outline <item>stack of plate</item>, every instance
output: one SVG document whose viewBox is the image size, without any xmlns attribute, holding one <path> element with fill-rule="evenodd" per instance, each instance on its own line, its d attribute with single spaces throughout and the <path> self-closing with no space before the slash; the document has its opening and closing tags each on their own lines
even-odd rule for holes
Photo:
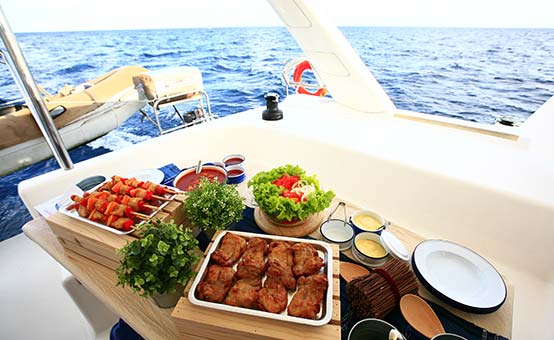
<svg viewBox="0 0 554 340">
<path fill-rule="evenodd" d="M 496 311 L 506 301 L 507 291 L 506 286 L 500 274 L 489 262 L 472 250 L 452 242 L 441 240 L 427 240 L 419 244 L 414 251 L 412 258 L 412 267 L 417 277 L 426 289 L 443 301 L 459 309 L 467 312 L 484 314 Z"/>
</svg>

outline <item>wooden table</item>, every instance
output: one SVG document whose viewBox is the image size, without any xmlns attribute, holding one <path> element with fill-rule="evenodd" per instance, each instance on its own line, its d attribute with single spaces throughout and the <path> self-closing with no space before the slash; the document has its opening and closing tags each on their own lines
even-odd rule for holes
<svg viewBox="0 0 554 340">
<path fill-rule="evenodd" d="M 443 307 L 452 313 L 489 331 L 510 338 L 512 333 L 513 310 L 514 294 L 514 288 L 509 279 L 504 276 L 503 277 L 507 287 L 507 297 L 505 302 L 500 309 L 493 313 L 489 314 L 476 314 L 463 312 L 442 302 L 424 288 L 420 282 L 419 287 L 419 295 Z M 386 229 L 393 233 L 406 247 L 411 255 L 415 248 L 424 238 L 417 234 L 405 228 L 398 226 L 393 223 Z M 346 202 L 347 216 L 359 209 Z M 331 206 L 327 211 L 329 211 L 337 205 L 340 200 L 335 198 Z M 318 230 L 310 235 L 316 238 L 322 239 L 321 235 Z M 343 254 L 354 259 L 350 249 Z"/>
<path fill-rule="evenodd" d="M 171 309 L 159 309 L 151 299 L 140 298 L 128 288 L 115 287 L 117 281 L 114 271 L 97 263 L 75 254 L 65 251 L 51 231 L 44 219 L 37 219 L 26 224 L 23 229 L 26 235 L 32 240 L 38 244 L 55 259 L 65 267 L 92 293 L 123 319 L 134 329 L 144 337 L 148 339 L 178 339 L 178 333 L 171 317 Z M 439 301 L 421 287 L 420 294 L 426 298 L 438 303 L 455 314 L 479 326 L 504 336 L 511 337 L 514 291 L 512 285 L 504 278 L 508 287 L 508 296 L 504 305 L 495 313 L 484 315 L 465 313 L 446 305 Z M 404 244 L 411 252 L 423 238 L 417 234 L 393 224 L 389 228 Z M 319 231 L 315 231 L 311 236 L 320 238 Z M 355 209 L 351 206 L 347 206 L 349 215 Z M 338 201 L 336 199 L 329 209 L 333 208 Z M 352 256 L 347 251 L 346 255 Z"/>
<path fill-rule="evenodd" d="M 116 287 L 117 279 L 114 271 L 84 257 L 67 252 L 62 247 L 44 219 L 36 219 L 26 224 L 23 228 L 25 235 L 40 246 L 57 261 L 73 274 L 76 279 L 82 284 L 95 296 L 119 316 L 144 338 L 149 339 L 171 340 L 178 339 L 177 330 L 171 317 L 172 308 L 162 309 L 157 306 L 152 299 L 146 299 L 139 297 L 129 288 Z"/>
</svg>

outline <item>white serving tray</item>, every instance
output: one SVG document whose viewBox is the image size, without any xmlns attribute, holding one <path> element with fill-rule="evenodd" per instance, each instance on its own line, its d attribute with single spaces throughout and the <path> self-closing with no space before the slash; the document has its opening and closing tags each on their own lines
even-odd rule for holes
<svg viewBox="0 0 554 340">
<path fill-rule="evenodd" d="M 70 201 L 59 208 L 59 212 L 63 214 L 76 219 L 84 222 L 88 224 L 105 230 L 119 235 L 126 235 L 131 233 L 135 230 L 132 229 L 129 231 L 124 232 L 97 222 L 90 220 L 79 215 L 76 209 L 69 211 L 66 209 L 75 202 Z M 160 205 L 157 209 L 152 211 L 151 213 L 146 216 L 151 217 L 154 215 L 169 203 L 171 201 L 166 201 Z M 95 191 L 100 187 L 107 182 L 111 181 L 111 178 L 106 181 L 101 183 L 88 191 L 86 192 L 91 193 Z M 175 197 L 175 195 L 171 195 L 168 199 L 171 199 Z M 173 188 L 163 185 L 161 185 L 167 188 L 173 189 Z M 145 222 L 144 221 L 137 224 L 140 225 Z"/>
<path fill-rule="evenodd" d="M 330 322 L 332 316 L 333 294 L 333 252 L 331 246 L 321 241 L 261 234 L 231 231 L 221 233 L 217 236 L 209 250 L 195 279 L 188 294 L 188 299 L 192 304 L 209 308 L 272 319 L 286 321 L 301 324 L 316 326 L 322 326 Z M 287 241 L 297 243 L 310 243 L 318 252 L 319 256 L 323 258 L 324 266 L 320 272 L 326 275 L 328 282 L 328 287 L 317 319 L 309 319 L 287 315 L 287 310 L 278 314 L 252 309 L 227 305 L 223 303 L 217 303 L 204 301 L 196 298 L 195 293 L 198 285 L 204 278 L 212 254 L 218 247 L 223 236 L 229 232 L 233 233 L 248 240 L 253 237 L 257 237 L 269 240 Z M 295 292 L 289 292 L 287 306 L 288 306 Z M 262 280 L 262 285 L 265 280 L 266 276 Z M 235 270 L 237 265 L 235 264 Z"/>
</svg>

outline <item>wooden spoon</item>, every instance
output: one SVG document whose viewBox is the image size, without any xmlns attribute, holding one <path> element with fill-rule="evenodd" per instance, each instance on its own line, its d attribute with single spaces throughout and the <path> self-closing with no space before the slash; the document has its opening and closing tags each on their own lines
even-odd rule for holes
<svg viewBox="0 0 554 340">
<path fill-rule="evenodd" d="M 430 339 L 437 335 L 446 332 L 436 314 L 425 300 L 414 294 L 406 294 L 401 298 L 400 305 L 401 312 L 403 316 L 410 325 L 411 326 L 423 335 Z"/>
<path fill-rule="evenodd" d="M 340 265 L 340 274 L 341 276 L 347 283 L 358 277 L 364 276 L 368 274 L 369 274 L 369 270 L 366 268 L 356 264 L 347 262 L 342 262 L 341 260 Z"/>
</svg>

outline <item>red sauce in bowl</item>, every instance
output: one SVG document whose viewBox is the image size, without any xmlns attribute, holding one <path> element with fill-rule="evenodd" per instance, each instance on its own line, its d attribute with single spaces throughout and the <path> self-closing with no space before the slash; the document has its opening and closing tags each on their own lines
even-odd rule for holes
<svg viewBox="0 0 554 340">
<path fill-rule="evenodd" d="M 244 172 L 243 170 L 237 169 L 230 169 L 232 170 L 228 170 L 228 176 L 230 177 L 234 177 L 242 175 Z"/>
<path fill-rule="evenodd" d="M 183 176 L 176 181 L 175 186 L 179 189 L 186 191 L 190 191 L 194 189 L 200 182 L 201 177 L 206 177 L 212 180 L 217 179 L 221 184 L 226 180 L 226 176 L 220 171 L 208 168 L 203 168 L 200 173 L 197 174 L 193 171 Z"/>
<path fill-rule="evenodd" d="M 225 162 L 224 162 L 226 166 L 236 165 L 242 163 L 244 160 L 242 158 L 238 157 L 232 157 L 230 158 L 225 160 Z"/>
</svg>

